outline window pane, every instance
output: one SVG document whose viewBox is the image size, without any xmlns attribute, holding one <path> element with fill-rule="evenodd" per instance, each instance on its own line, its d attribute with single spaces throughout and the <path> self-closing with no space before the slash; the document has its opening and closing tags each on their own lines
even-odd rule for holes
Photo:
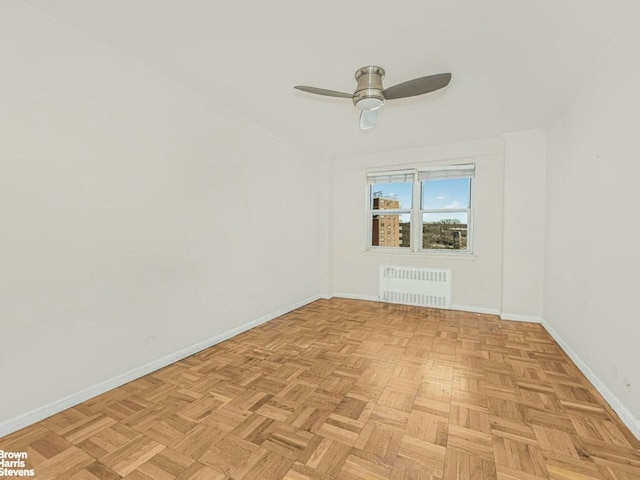
<svg viewBox="0 0 640 480">
<path fill-rule="evenodd" d="M 410 209 L 412 205 L 412 183 L 389 183 L 385 184 L 371 184 L 372 209 L 376 210 L 381 209 Z"/>
<path fill-rule="evenodd" d="M 410 247 L 410 214 L 405 214 L 383 215 L 374 214 L 372 221 L 372 233 L 371 242 L 372 246 L 403 247 Z"/>
<path fill-rule="evenodd" d="M 422 209 L 462 209 L 470 207 L 470 188 L 471 178 L 456 178 L 454 179 L 430 180 L 422 181 Z"/>
<path fill-rule="evenodd" d="M 429 213 L 423 214 L 422 249 L 440 249 L 463 250 L 467 250 L 468 226 L 468 214 L 465 212 L 454 212 L 450 213 Z"/>
</svg>

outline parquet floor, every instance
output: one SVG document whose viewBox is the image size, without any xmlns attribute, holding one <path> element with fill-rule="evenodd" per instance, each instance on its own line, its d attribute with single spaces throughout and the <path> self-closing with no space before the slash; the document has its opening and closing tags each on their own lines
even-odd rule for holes
<svg viewBox="0 0 640 480">
<path fill-rule="evenodd" d="M 27 451 L 37 479 L 104 480 L 257 480 L 454 479 L 475 480 L 596 479 L 619 480 L 640 479 L 640 455 L 638 443 L 540 325 L 500 321 L 496 317 L 339 299 L 318 301 L 223 343 L 68 410 L 0 440 L 2 451 Z"/>
</svg>

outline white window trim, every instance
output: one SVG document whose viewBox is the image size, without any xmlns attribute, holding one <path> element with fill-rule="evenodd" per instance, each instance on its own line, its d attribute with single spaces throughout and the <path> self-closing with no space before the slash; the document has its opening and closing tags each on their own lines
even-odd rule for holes
<svg viewBox="0 0 640 480">
<path fill-rule="evenodd" d="M 474 220 L 475 198 L 474 194 L 475 174 L 468 175 L 469 167 L 475 173 L 475 163 L 465 163 L 467 164 L 443 165 L 430 167 L 396 170 L 391 169 L 374 171 L 367 174 L 367 179 L 365 196 L 367 216 L 365 236 L 365 251 L 378 254 L 385 254 L 426 255 L 440 257 L 473 259 L 478 258 L 474 251 Z M 470 208 L 460 209 L 422 209 L 422 180 L 420 180 L 421 172 L 432 171 L 446 171 L 448 170 L 460 170 L 466 173 L 459 178 L 471 178 L 469 196 Z M 448 213 L 464 212 L 468 214 L 467 233 L 467 249 L 463 250 L 437 249 L 422 249 L 422 229 L 414 227 L 418 225 L 422 225 L 423 213 L 440 213 Z M 413 172 L 412 199 L 412 209 L 384 210 L 374 210 L 371 186 L 375 177 L 387 177 L 399 174 L 406 176 Z M 396 247 L 376 246 L 372 245 L 373 214 L 379 215 L 390 214 L 409 214 L 411 225 L 411 247 Z M 435 176 L 432 180 L 438 180 Z M 447 178 L 456 178 L 452 176 Z"/>
</svg>

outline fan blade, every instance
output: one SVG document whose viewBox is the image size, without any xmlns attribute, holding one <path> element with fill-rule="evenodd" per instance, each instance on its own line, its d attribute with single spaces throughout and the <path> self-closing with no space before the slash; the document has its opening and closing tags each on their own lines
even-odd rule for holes
<svg viewBox="0 0 640 480">
<path fill-rule="evenodd" d="M 386 99 L 396 99 L 410 97 L 424 94 L 443 88 L 448 85 L 452 77 L 451 73 L 443 73 L 414 79 L 395 85 L 384 90 L 383 93 Z"/>
<path fill-rule="evenodd" d="M 378 114 L 378 109 L 374 110 L 362 110 L 360 117 L 360 130 L 367 130 L 372 128 L 376 125 Z"/>
<path fill-rule="evenodd" d="M 349 98 L 351 99 L 354 96 L 351 94 L 335 91 L 324 89 L 314 87 L 304 86 L 296 86 L 293 88 L 306 92 L 321 95 L 334 97 Z"/>
</svg>

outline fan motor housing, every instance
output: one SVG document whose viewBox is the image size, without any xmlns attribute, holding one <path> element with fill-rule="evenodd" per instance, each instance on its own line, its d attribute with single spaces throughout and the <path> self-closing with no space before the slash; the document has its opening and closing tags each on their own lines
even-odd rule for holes
<svg viewBox="0 0 640 480">
<path fill-rule="evenodd" d="M 384 105 L 385 98 L 383 94 L 383 89 L 382 80 L 385 75 L 385 70 L 377 66 L 368 66 L 358 69 L 355 73 L 355 77 L 357 81 L 357 87 L 353 97 L 353 102 L 356 107 L 365 110 L 374 110 Z M 365 99 L 368 100 L 359 106 L 358 103 Z"/>
</svg>

